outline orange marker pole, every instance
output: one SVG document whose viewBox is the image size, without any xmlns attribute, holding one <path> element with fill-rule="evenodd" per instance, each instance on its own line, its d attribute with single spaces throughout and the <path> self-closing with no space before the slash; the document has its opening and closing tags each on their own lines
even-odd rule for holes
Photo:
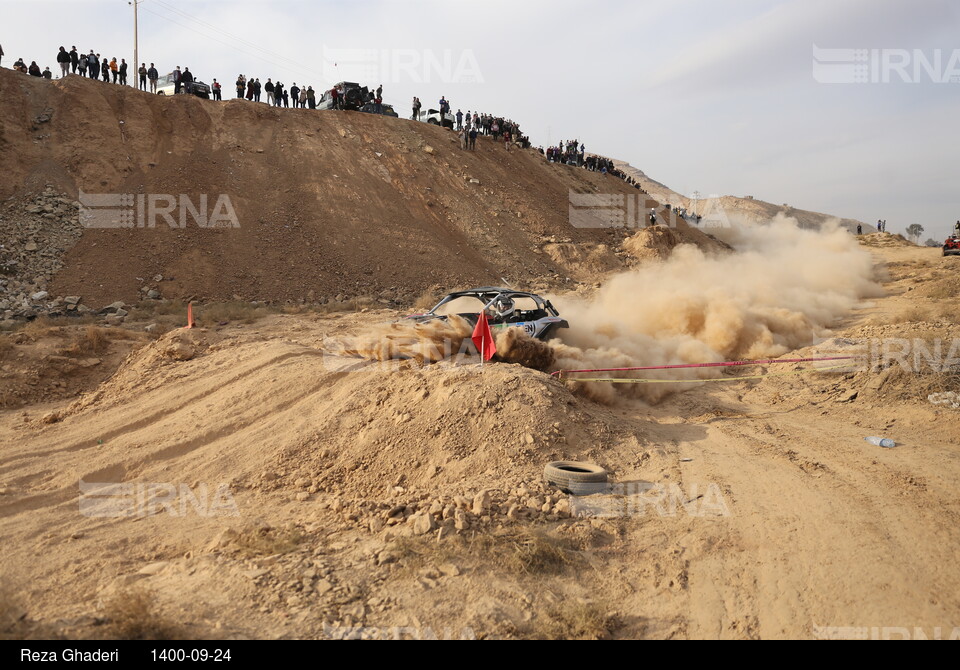
<svg viewBox="0 0 960 670">
<path fill-rule="evenodd" d="M 192 302 L 189 302 L 187 309 L 187 319 L 188 323 L 185 327 L 185 329 L 191 329 L 196 327 L 193 315 L 192 306 Z"/>
</svg>

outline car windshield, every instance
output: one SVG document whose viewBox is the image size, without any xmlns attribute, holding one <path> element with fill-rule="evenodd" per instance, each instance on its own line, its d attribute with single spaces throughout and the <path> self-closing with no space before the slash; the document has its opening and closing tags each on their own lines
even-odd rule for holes
<svg viewBox="0 0 960 670">
<path fill-rule="evenodd" d="M 461 296 L 441 306 L 436 310 L 436 314 L 445 316 L 454 314 L 471 313 L 479 313 L 485 305 L 477 296 Z"/>
<path fill-rule="evenodd" d="M 459 297 L 443 305 L 436 309 L 435 313 L 444 316 L 455 314 L 478 313 L 487 303 L 481 300 L 480 297 L 473 295 Z M 512 299 L 514 303 L 516 310 L 529 311 L 533 311 L 538 309 L 538 305 L 533 298 L 522 296 L 513 296 Z M 492 300 L 495 294 L 486 294 Z"/>
</svg>

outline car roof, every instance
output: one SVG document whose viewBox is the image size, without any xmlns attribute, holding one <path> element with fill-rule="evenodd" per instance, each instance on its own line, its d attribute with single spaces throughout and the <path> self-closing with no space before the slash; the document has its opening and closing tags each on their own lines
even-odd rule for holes
<svg viewBox="0 0 960 670">
<path fill-rule="evenodd" d="M 478 287 L 471 289 L 451 293 L 446 297 L 455 296 L 466 296 L 486 294 L 506 293 L 512 296 L 528 297 L 542 299 L 542 297 L 533 293 L 502 287 Z"/>
</svg>

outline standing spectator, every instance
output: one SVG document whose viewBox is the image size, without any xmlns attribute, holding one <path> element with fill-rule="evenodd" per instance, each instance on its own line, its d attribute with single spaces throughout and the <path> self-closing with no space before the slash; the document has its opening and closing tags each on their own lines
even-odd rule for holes
<svg viewBox="0 0 960 670">
<path fill-rule="evenodd" d="M 2 47 L 2 45 L 0 45 L 0 62 L 2 62 L 2 58 L 4 54 Z"/>
<path fill-rule="evenodd" d="M 138 71 L 139 79 L 139 90 L 146 91 L 147 87 L 147 81 L 148 71 L 144 63 L 142 63 Z"/>
<path fill-rule="evenodd" d="M 469 134 L 461 126 L 457 132 L 457 136 L 459 140 L 461 150 L 467 149 L 469 145 Z"/>
<path fill-rule="evenodd" d="M 84 56 L 78 58 L 77 72 L 79 76 L 83 77 L 87 75 L 88 60 L 85 54 Z"/>
<path fill-rule="evenodd" d="M 503 133 L 505 148 L 508 151 L 510 151 L 511 135 L 510 131 L 508 130 Z"/>
<path fill-rule="evenodd" d="M 877 231 L 880 232 L 882 231 L 882 221 L 879 219 L 878 218 L 877 225 Z"/>
<path fill-rule="evenodd" d="M 377 98 L 381 98 L 382 100 L 382 91 L 383 87 L 381 82 L 376 90 L 376 94 L 375 97 Z"/>
<path fill-rule="evenodd" d="M 52 73 L 49 67 L 50 66 L 46 66 L 42 73 L 42 77 L 49 80 L 52 79 Z"/>
<path fill-rule="evenodd" d="M 456 114 L 456 128 L 459 132 L 463 127 L 463 113 L 459 108 Z"/>
<path fill-rule="evenodd" d="M 412 106 L 413 111 L 412 120 L 419 120 L 420 116 L 421 104 L 418 97 L 414 96 Z"/>
<path fill-rule="evenodd" d="M 118 83 L 119 67 L 117 61 L 114 56 L 109 63 L 110 71 L 112 75 L 112 80 L 114 84 Z"/>
<path fill-rule="evenodd" d="M 158 70 L 155 68 L 155 64 L 152 62 L 150 67 L 147 71 L 147 77 L 149 81 L 150 85 L 150 93 L 157 93 L 157 84 L 159 76 Z"/>
<path fill-rule="evenodd" d="M 236 96 L 239 100 L 243 98 L 246 85 L 246 80 L 244 76 L 240 73 L 236 82 Z"/>
<path fill-rule="evenodd" d="M 39 67 L 34 60 L 28 68 L 28 74 L 37 77 L 41 77 L 42 73 Z"/>
<path fill-rule="evenodd" d="M 335 86 L 331 91 L 332 109 L 340 109 L 339 93 L 339 89 Z"/>
<path fill-rule="evenodd" d="M 222 100 L 221 86 L 216 79 L 213 79 L 213 82 L 211 86 L 214 101 L 218 101 Z"/>
<path fill-rule="evenodd" d="M 251 79 L 247 81 L 246 94 L 245 96 L 248 101 L 252 101 L 254 96 L 254 81 L 251 77 Z"/>
<path fill-rule="evenodd" d="M 260 102 L 261 94 L 262 87 L 258 77 L 254 81 L 254 101 Z"/>
<path fill-rule="evenodd" d="M 110 66 L 108 60 L 104 57 L 100 65 L 100 71 L 101 77 L 103 81 L 109 83 L 110 79 Z"/>
<path fill-rule="evenodd" d="M 182 83 L 182 73 L 179 66 L 176 67 L 173 73 L 173 79 L 175 87 L 174 95 L 177 95 L 181 93 Z"/>
<path fill-rule="evenodd" d="M 121 85 L 127 85 L 127 79 L 128 65 L 125 60 L 126 59 L 121 59 L 121 62 L 119 66 L 119 81 Z"/>
<path fill-rule="evenodd" d="M 857 226 L 857 234 L 858 236 L 862 235 L 862 226 L 863 225 L 859 224 Z"/>
<path fill-rule="evenodd" d="M 73 75 L 77 73 L 80 58 L 77 50 L 76 46 L 72 46 L 71 50 L 69 53 L 70 61 Z"/>
<path fill-rule="evenodd" d="M 92 50 L 88 56 L 88 76 L 93 79 L 99 79 L 100 64 L 99 59 L 95 53 Z"/>
<path fill-rule="evenodd" d="M 316 109 L 316 103 L 315 92 L 312 86 L 308 86 L 307 91 L 307 98 L 309 109 Z"/>
<path fill-rule="evenodd" d="M 267 82 L 264 86 L 264 89 L 267 95 L 267 103 L 270 107 L 274 105 L 274 85 L 271 79 L 269 77 Z"/>
<path fill-rule="evenodd" d="M 66 51 L 65 47 L 61 46 L 56 58 L 61 70 L 61 78 L 65 77 L 69 74 L 70 58 L 70 54 Z"/>
<path fill-rule="evenodd" d="M 300 92 L 299 99 L 299 107 L 302 109 L 306 108 L 307 99 L 308 97 L 308 92 L 306 88 L 302 88 Z"/>
<path fill-rule="evenodd" d="M 289 108 L 289 90 L 284 90 L 283 93 L 283 105 L 285 108 Z"/>
<path fill-rule="evenodd" d="M 470 128 L 469 134 L 469 150 L 475 150 L 476 146 L 476 141 L 478 133 L 476 126 L 475 125 Z"/>
<path fill-rule="evenodd" d="M 300 88 L 296 84 L 296 82 L 294 82 L 289 90 L 289 94 L 293 101 L 294 109 L 298 106 L 299 102 L 299 98 Z"/>
<path fill-rule="evenodd" d="M 282 106 L 283 92 L 283 83 L 279 81 L 274 84 L 274 103 L 276 107 Z"/>
<path fill-rule="evenodd" d="M 194 78 L 188 67 L 185 67 L 181 77 L 183 88 L 183 92 L 188 94 L 192 94 L 193 90 L 193 86 Z"/>
</svg>

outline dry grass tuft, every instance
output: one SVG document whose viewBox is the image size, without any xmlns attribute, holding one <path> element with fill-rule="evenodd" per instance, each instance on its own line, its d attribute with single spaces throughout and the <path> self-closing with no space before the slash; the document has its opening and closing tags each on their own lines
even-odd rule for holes
<svg viewBox="0 0 960 670">
<path fill-rule="evenodd" d="M 82 332 L 76 334 L 70 343 L 62 349 L 62 353 L 70 355 L 77 355 L 98 354 L 106 351 L 109 346 L 110 340 L 110 333 L 104 329 L 91 325 Z"/>
<path fill-rule="evenodd" d="M 151 592 L 140 588 L 132 588 L 116 592 L 104 604 L 104 617 L 107 621 L 108 634 L 113 638 L 131 640 L 171 640 L 182 639 L 184 633 L 179 626 L 165 618 L 158 610 L 155 597 Z"/>
<path fill-rule="evenodd" d="M 616 615 L 601 604 L 572 600 L 568 600 L 549 609 L 538 617 L 530 637 L 537 639 L 560 640 L 607 640 L 618 625 Z"/>
<path fill-rule="evenodd" d="M 478 568 L 488 567 L 514 574 L 540 576 L 560 573 L 567 567 L 579 562 L 578 546 L 566 538 L 556 538 L 543 531 L 527 528 L 488 534 L 479 533 L 468 536 L 455 536 L 446 541 L 438 542 L 431 536 L 400 538 L 396 541 L 396 549 L 404 565 L 410 569 L 453 561 L 474 563 Z"/>
</svg>

